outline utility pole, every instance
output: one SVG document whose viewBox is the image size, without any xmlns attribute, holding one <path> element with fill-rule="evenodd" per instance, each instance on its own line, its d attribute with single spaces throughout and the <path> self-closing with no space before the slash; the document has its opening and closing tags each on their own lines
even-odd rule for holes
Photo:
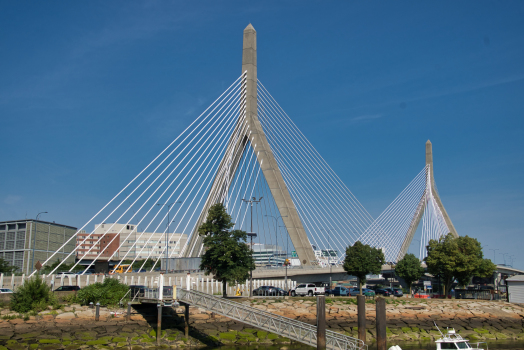
<svg viewBox="0 0 524 350">
<path fill-rule="evenodd" d="M 248 200 L 246 199 L 242 199 L 243 202 L 250 203 L 251 211 L 250 217 L 251 225 L 251 230 L 248 234 L 248 235 L 251 239 L 251 244 L 252 256 L 253 254 L 253 237 L 254 237 L 258 236 L 253 231 L 253 203 L 260 203 L 263 197 L 261 197 L 257 200 L 256 201 L 256 197 L 251 197 L 253 198 Z M 253 287 L 252 268 L 250 271 L 250 298 L 254 297 L 253 296 Z"/>
<path fill-rule="evenodd" d="M 493 263 L 496 264 L 496 251 L 500 249 L 488 249 L 492 251 L 493 251 L 494 255 L 494 258 Z"/>
<path fill-rule="evenodd" d="M 37 227 L 37 223 L 35 222 L 35 230 L 33 240 L 32 258 L 31 264 L 32 266 L 32 271 L 34 271 L 35 267 L 34 267 L 35 249 L 36 241 Z M 38 219 L 41 214 L 48 213 L 47 211 L 45 212 L 41 212 L 37 214 L 36 219 L 35 221 L 38 221 Z"/>
<path fill-rule="evenodd" d="M 278 240 L 277 236 L 278 232 L 277 230 L 278 220 L 280 218 L 287 217 L 287 215 L 283 216 L 279 216 L 278 218 L 275 218 L 275 216 L 269 215 L 265 215 L 266 217 L 270 217 L 274 219 L 275 221 L 275 236 L 276 240 L 275 251 L 277 251 L 278 245 Z M 287 253 L 286 256 L 287 258 Z"/>
<path fill-rule="evenodd" d="M 166 252 L 165 255 L 165 262 L 166 274 L 168 270 L 168 256 L 169 258 L 168 250 L 169 246 L 168 241 L 168 234 L 170 230 L 170 209 L 173 204 L 183 203 L 180 201 L 177 202 L 167 203 L 157 203 L 158 206 L 166 206 L 168 207 L 167 220 L 167 229 L 165 235 Z M 136 241 L 135 244 L 136 246 Z"/>
</svg>

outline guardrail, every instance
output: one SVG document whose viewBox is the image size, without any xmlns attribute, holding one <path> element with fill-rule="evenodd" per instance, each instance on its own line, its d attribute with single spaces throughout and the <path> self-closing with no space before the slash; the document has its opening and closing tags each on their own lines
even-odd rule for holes
<svg viewBox="0 0 524 350">
<path fill-rule="evenodd" d="M 192 290 L 180 289 L 176 291 L 179 300 L 188 304 L 202 308 L 230 318 L 274 333 L 315 347 L 317 343 L 317 328 L 309 324 L 267 312 L 232 301 L 226 299 L 214 297 L 208 294 Z M 326 330 L 326 349 L 349 350 L 365 349 L 366 345 L 361 340 L 331 331 Z"/>
</svg>

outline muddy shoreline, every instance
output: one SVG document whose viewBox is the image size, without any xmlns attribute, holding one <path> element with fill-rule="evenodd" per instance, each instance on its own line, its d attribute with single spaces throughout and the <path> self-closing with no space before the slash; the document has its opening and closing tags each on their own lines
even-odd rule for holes
<svg viewBox="0 0 524 350">
<path fill-rule="evenodd" d="M 104 348 L 137 350 L 156 347 L 156 306 L 137 305 L 132 308 L 131 321 L 126 321 L 126 310 L 101 308 L 100 321 L 95 322 L 94 309 L 78 305 L 68 305 L 59 310 L 49 310 L 34 316 L 17 315 L 6 309 L 0 310 L 0 350 L 37 349 L 87 349 Z M 474 341 L 524 341 L 524 307 L 503 302 L 452 300 L 422 300 L 402 299 L 389 299 L 386 309 L 388 342 L 392 344 L 402 342 L 430 342 L 440 336 L 433 324 L 434 320 L 442 328 L 453 327 L 464 337 Z M 183 308 L 163 310 L 161 348 L 206 347 L 216 347 L 222 345 L 243 345 L 254 344 L 284 346 L 292 342 L 288 339 L 200 309 L 191 307 L 190 312 L 190 331 L 187 339 L 183 332 Z M 292 298 L 288 299 L 236 299 L 236 301 L 266 311 L 312 324 L 316 323 L 316 304 L 314 298 Z M 326 319 L 328 329 L 355 337 L 357 333 L 357 314 L 355 302 L 348 298 L 326 298 Z M 366 305 L 367 343 L 373 343 L 375 336 L 375 305 L 371 302 Z"/>
</svg>

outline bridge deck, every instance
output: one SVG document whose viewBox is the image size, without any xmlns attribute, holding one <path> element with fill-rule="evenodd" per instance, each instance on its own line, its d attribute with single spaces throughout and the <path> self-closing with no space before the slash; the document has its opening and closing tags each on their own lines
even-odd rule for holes
<svg viewBox="0 0 524 350">
<path fill-rule="evenodd" d="M 192 290 L 179 289 L 177 292 L 177 297 L 179 301 L 208 310 L 227 317 L 274 333 L 312 346 L 316 346 L 317 338 L 317 328 L 309 324 L 270 313 L 229 300 L 212 296 L 208 294 Z M 328 330 L 326 332 L 326 345 L 327 349 L 335 349 L 354 350 L 366 348 L 364 341 Z"/>
</svg>

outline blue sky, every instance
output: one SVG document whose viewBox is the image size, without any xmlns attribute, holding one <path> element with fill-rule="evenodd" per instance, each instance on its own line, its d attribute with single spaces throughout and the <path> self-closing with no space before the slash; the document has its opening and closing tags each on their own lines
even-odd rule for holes
<svg viewBox="0 0 524 350">
<path fill-rule="evenodd" d="M 251 22 L 258 33 L 258 77 L 374 218 L 380 214 L 424 166 L 424 144 L 428 138 L 433 142 L 436 181 L 444 204 L 459 234 L 476 237 L 486 246 L 485 255 L 491 259 L 495 248 L 497 263 L 514 254 L 514 266 L 524 270 L 524 260 L 518 248 L 524 246 L 523 123 L 524 101 L 524 5 L 521 1 L 403 2 L 307 2 L 301 1 L 101 2 L 22 2 L 0 1 L 0 154 L 3 162 L 0 180 L 0 220 L 34 218 L 38 212 L 49 211 L 40 218 L 80 227 L 172 140 L 241 74 L 242 30 Z"/>
</svg>

